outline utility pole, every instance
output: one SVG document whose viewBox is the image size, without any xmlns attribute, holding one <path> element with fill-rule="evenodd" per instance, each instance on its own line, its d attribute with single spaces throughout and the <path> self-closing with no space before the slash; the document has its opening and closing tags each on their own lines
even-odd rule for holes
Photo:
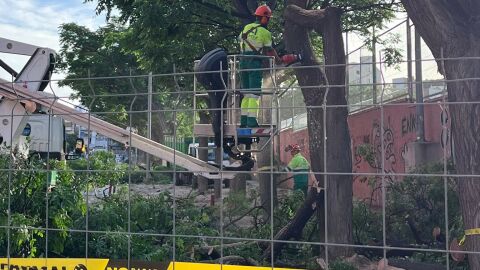
<svg viewBox="0 0 480 270">
<path fill-rule="evenodd" d="M 376 62 L 376 44 L 375 27 L 373 27 L 372 34 L 372 73 L 373 87 L 373 91 L 372 96 L 373 104 L 376 104 L 377 102 L 377 86 L 376 82 L 377 82 Z"/>
<path fill-rule="evenodd" d="M 345 59 L 346 64 L 345 67 L 345 88 L 347 104 L 350 105 L 349 100 L 349 51 L 348 36 L 348 32 L 345 32 L 345 48 L 346 52 Z M 350 107 L 348 107 L 349 112 L 350 111 Z"/>
<path fill-rule="evenodd" d="M 417 30 L 415 28 L 415 65 L 416 79 L 415 77 L 416 85 L 416 104 L 417 126 L 416 133 L 417 137 L 417 141 L 421 141 L 421 142 L 425 141 L 424 130 L 424 110 L 423 89 L 422 80 L 423 82 L 422 73 L 422 63 L 421 42 L 421 38 Z"/>
<path fill-rule="evenodd" d="M 411 38 L 412 40 L 411 33 L 411 27 L 410 20 L 411 19 L 407 18 L 406 25 L 407 31 L 406 35 L 407 39 L 407 60 L 408 88 L 408 95 L 409 101 L 413 101 L 413 76 L 412 55 L 412 45 Z"/>
</svg>

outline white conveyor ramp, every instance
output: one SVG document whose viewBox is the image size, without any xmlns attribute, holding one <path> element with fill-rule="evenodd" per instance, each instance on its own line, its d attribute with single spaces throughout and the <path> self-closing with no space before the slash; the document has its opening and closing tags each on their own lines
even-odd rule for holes
<svg viewBox="0 0 480 270">
<path fill-rule="evenodd" d="M 6 98 L 15 100 L 22 99 L 33 101 L 46 107 L 54 110 L 55 114 L 71 122 L 84 127 L 90 127 L 90 130 L 94 131 L 126 145 L 133 147 L 174 164 L 182 167 L 196 174 L 198 174 L 210 179 L 232 179 L 236 173 L 222 170 L 210 164 L 151 140 L 95 117 L 86 113 L 79 112 L 69 106 L 59 103 L 55 96 L 51 94 L 37 91 L 33 92 L 17 85 L 13 86 L 11 82 L 0 79 L 0 96 Z"/>
</svg>

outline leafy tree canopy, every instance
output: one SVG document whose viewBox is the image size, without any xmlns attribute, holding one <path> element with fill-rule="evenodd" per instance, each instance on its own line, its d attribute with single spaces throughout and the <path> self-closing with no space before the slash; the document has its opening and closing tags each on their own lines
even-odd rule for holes
<svg viewBox="0 0 480 270">
<path fill-rule="evenodd" d="M 139 93 L 132 107 L 132 111 L 145 111 L 147 102 L 147 78 L 143 77 L 132 79 L 104 79 L 91 81 L 83 80 L 67 80 L 77 78 L 112 76 L 123 76 L 133 74 L 144 74 L 151 72 L 158 74 L 192 71 L 194 60 L 199 58 L 206 52 L 216 47 L 222 47 L 231 53 L 238 53 L 237 38 L 243 24 L 254 20 L 253 11 L 263 1 L 238 1 L 228 0 L 192 1 L 188 0 L 172 1 L 139 1 L 97 0 L 97 14 L 106 13 L 110 24 L 95 31 L 72 23 L 60 26 L 62 69 L 68 73 L 67 79 L 63 83 L 76 91 L 75 96 L 93 112 L 107 112 L 102 117 L 109 121 L 128 125 L 128 112 L 132 104 L 133 96 Z M 318 9 L 329 5 L 341 7 L 344 12 L 343 21 L 345 30 L 354 31 L 366 34 L 375 26 L 379 29 L 387 19 L 392 19 L 397 8 L 395 1 L 381 0 L 333 0 L 331 1 L 311 1 L 309 9 Z M 160 76 L 154 78 L 154 110 L 191 109 L 192 75 L 179 75 L 174 78 Z M 281 14 L 284 8 L 283 1 L 267 1 L 275 10 L 270 26 L 276 43 L 281 52 L 282 35 L 284 22 Z M 162 112 L 154 124 L 166 133 L 172 133 L 173 124 L 176 119 L 174 113 Z M 146 125 L 146 113 L 142 115 L 136 113 L 132 123 L 142 132 Z M 311 38 L 316 54 L 321 55 L 321 36 L 311 33 Z M 111 17 L 113 10 L 119 10 L 119 17 Z M 183 129 L 186 135 L 189 129 Z"/>
</svg>

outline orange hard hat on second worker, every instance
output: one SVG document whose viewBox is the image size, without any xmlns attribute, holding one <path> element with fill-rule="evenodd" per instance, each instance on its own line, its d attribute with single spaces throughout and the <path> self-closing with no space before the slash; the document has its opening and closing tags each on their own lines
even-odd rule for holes
<svg viewBox="0 0 480 270">
<path fill-rule="evenodd" d="M 293 144 L 289 147 L 291 147 L 291 151 L 300 151 L 300 146 L 297 144 Z"/>
<path fill-rule="evenodd" d="M 254 15 L 261 17 L 268 17 L 268 18 L 272 17 L 272 10 L 266 5 L 260 5 L 256 10 Z"/>
</svg>

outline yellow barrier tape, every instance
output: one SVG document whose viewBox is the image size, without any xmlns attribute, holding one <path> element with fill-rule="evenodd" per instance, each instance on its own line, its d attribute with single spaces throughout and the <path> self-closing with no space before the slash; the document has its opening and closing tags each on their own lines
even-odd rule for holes
<svg viewBox="0 0 480 270">
<path fill-rule="evenodd" d="M 465 235 L 463 236 L 459 242 L 459 244 L 461 247 L 464 243 L 466 239 L 466 236 L 475 235 L 479 235 L 480 233 L 480 228 L 475 228 L 473 229 L 469 229 L 464 231 Z"/>
</svg>

